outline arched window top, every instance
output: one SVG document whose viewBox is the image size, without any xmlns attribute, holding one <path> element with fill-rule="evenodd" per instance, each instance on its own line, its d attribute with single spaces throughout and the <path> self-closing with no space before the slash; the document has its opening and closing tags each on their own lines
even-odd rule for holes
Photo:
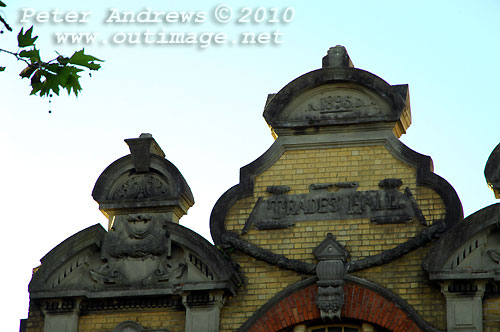
<svg viewBox="0 0 500 332">
<path fill-rule="evenodd" d="M 324 325 L 309 327 L 307 331 L 310 332 L 362 332 L 361 327 L 357 325 L 347 324 L 330 324 L 328 325 Z"/>
</svg>

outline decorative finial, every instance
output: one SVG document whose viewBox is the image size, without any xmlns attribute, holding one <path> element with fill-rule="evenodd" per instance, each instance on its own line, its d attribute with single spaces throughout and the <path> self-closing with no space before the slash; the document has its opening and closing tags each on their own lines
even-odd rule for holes
<svg viewBox="0 0 500 332">
<path fill-rule="evenodd" d="M 322 68 L 332 67 L 343 68 L 341 67 L 348 68 L 353 68 L 354 66 L 349 56 L 345 47 L 340 45 L 335 46 L 329 49 L 326 56 L 322 60 Z"/>
<path fill-rule="evenodd" d="M 151 134 L 143 133 L 138 138 L 130 139 L 126 139 L 125 141 L 128 145 L 130 149 L 134 163 L 136 171 L 139 172 L 149 172 L 150 154 L 156 154 L 164 158 L 165 154 L 152 136 Z"/>
</svg>

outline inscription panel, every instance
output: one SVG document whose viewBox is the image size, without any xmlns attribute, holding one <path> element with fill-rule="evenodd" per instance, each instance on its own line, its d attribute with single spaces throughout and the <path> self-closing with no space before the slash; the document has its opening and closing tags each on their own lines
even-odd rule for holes
<svg viewBox="0 0 500 332">
<path fill-rule="evenodd" d="M 328 220 L 370 218 L 372 222 L 379 224 L 396 223 L 405 223 L 410 222 L 415 218 L 425 225 L 425 219 L 409 188 L 406 188 L 403 193 L 397 189 L 403 183 L 398 179 L 386 179 L 379 182 L 381 190 L 357 191 L 358 183 L 354 182 L 330 184 L 311 184 L 309 194 L 290 195 L 282 193 L 266 198 L 260 196 L 241 233 L 246 233 L 252 226 L 260 230 L 269 229 L 278 229 L 292 227 L 297 221 Z M 329 189 L 337 189 L 334 193 Z"/>
<path fill-rule="evenodd" d="M 290 122 L 309 120 L 331 120 L 376 118 L 384 117 L 390 114 L 390 107 L 383 99 L 372 92 L 362 87 L 350 84 L 329 84 L 311 90 L 303 94 L 290 103 L 283 112 L 284 119 Z"/>
</svg>

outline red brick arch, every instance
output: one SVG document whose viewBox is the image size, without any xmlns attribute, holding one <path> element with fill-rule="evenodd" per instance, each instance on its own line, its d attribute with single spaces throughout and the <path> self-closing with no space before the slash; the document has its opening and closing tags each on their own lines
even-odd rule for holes
<svg viewBox="0 0 500 332">
<path fill-rule="evenodd" d="M 378 325 L 394 332 L 423 332 L 409 315 L 403 310 L 390 300 L 376 292 L 366 287 L 350 282 L 346 282 L 344 289 L 345 295 L 345 303 L 341 313 L 341 317 L 354 319 Z M 275 303 L 256 319 L 245 331 L 252 332 L 277 332 L 295 325 L 321 318 L 319 310 L 315 304 L 315 300 L 318 289 L 316 285 L 313 284 L 292 293 Z"/>
</svg>

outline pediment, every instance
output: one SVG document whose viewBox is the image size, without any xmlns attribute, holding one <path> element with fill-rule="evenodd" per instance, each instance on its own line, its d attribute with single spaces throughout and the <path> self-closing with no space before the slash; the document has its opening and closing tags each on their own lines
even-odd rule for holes
<svg viewBox="0 0 500 332">
<path fill-rule="evenodd" d="M 220 289 L 232 293 L 239 284 L 239 278 L 231 265 L 214 246 L 194 232 L 178 224 L 169 222 L 167 226 L 168 238 L 162 232 L 160 237 L 150 236 L 141 228 L 140 235 L 147 234 L 137 241 L 123 242 L 121 235 L 130 236 L 125 231 L 114 234 L 113 231 L 106 232 L 99 224 L 81 232 L 61 243 L 45 257 L 40 268 L 33 276 L 29 289 L 32 298 L 47 298 L 73 296 L 82 296 L 92 298 L 104 298 L 116 296 L 159 295 L 179 294 L 183 291 Z M 44 264 L 45 261 L 53 264 Z"/>
<path fill-rule="evenodd" d="M 288 105 L 286 105 L 281 113 L 281 121 L 290 125 L 306 125 L 318 123 L 325 124 L 336 124 L 358 122 L 371 122 L 386 118 L 392 118 L 390 105 L 382 98 L 369 89 L 360 85 L 344 83 L 338 83 L 336 84 L 328 84 L 317 87 L 307 91 L 293 99 Z"/>
<path fill-rule="evenodd" d="M 500 217 L 500 204 L 493 204 L 471 215 L 458 223 L 443 236 L 434 246 L 425 260 L 424 265 L 429 272 L 432 279 L 442 280 L 453 279 L 495 278 L 500 280 L 496 275 L 500 275 L 500 229 L 498 226 L 498 221 Z"/>
</svg>

